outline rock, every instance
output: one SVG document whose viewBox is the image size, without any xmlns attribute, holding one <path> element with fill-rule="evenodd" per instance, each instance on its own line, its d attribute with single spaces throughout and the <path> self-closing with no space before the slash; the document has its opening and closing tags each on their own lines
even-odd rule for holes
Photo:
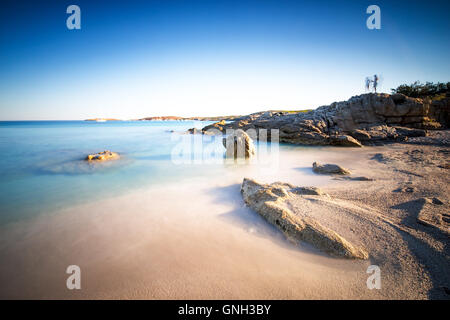
<svg viewBox="0 0 450 320">
<path fill-rule="evenodd" d="M 117 159 L 120 157 L 118 153 L 112 152 L 107 150 L 105 151 L 94 154 L 91 154 L 87 156 L 85 160 L 88 161 L 104 161 Z"/>
<path fill-rule="evenodd" d="M 248 134 L 242 130 L 238 129 L 239 130 L 234 130 L 232 134 L 223 139 L 223 144 L 226 149 L 226 158 L 233 159 L 242 158 L 249 159 L 256 154 L 256 150 L 252 140 Z"/>
<path fill-rule="evenodd" d="M 252 129 L 260 130 L 264 129 L 268 132 L 274 129 L 279 130 L 279 142 L 310 145 L 331 145 L 359 147 L 363 144 L 378 144 L 391 141 L 403 141 L 410 137 L 424 136 L 426 132 L 422 129 L 436 129 L 440 123 L 443 127 L 449 122 L 448 111 L 450 107 L 450 99 L 446 98 L 441 101 L 430 101 L 416 98 L 412 98 L 399 94 L 392 95 L 380 93 L 370 93 L 352 97 L 348 101 L 337 102 L 306 112 L 291 113 L 285 112 L 261 112 L 238 118 L 229 123 L 222 121 L 208 126 L 202 129 L 214 128 L 224 132 L 228 129 L 241 129 L 245 130 Z"/>
<path fill-rule="evenodd" d="M 289 198 L 296 197 L 313 197 L 318 200 L 322 198 L 327 198 L 320 189 L 312 188 L 296 188 L 289 184 L 280 183 L 268 184 L 262 184 L 250 179 L 244 178 L 241 188 L 241 192 L 244 200 L 247 205 L 258 213 L 270 223 L 278 228 L 290 239 L 294 241 L 304 241 L 309 243 L 321 250 L 335 256 L 352 259 L 368 259 L 368 253 L 362 248 L 356 247 L 331 229 L 325 227 L 313 218 L 307 215 L 303 215 L 292 211 L 286 202 Z"/>
<path fill-rule="evenodd" d="M 412 193 L 416 190 L 415 189 L 414 187 L 403 187 L 399 188 L 393 191 L 396 192 L 403 192 Z"/>
<path fill-rule="evenodd" d="M 350 180 L 355 181 L 375 181 L 375 179 L 366 177 L 364 176 L 361 176 L 357 177 L 351 177 Z"/>
<path fill-rule="evenodd" d="M 394 127 L 397 133 L 398 134 L 402 136 L 409 137 L 425 137 L 426 135 L 426 131 L 421 129 L 417 129 L 402 127 Z"/>
<path fill-rule="evenodd" d="M 202 131 L 206 131 L 210 129 L 214 129 L 222 131 L 223 130 L 225 125 L 226 125 L 226 121 L 224 120 L 220 120 L 222 121 L 219 121 L 210 125 L 206 126 L 202 129 Z"/>
<path fill-rule="evenodd" d="M 209 135 L 213 135 L 222 134 L 222 132 L 216 128 L 210 128 L 207 130 L 200 130 L 196 128 L 191 128 L 186 131 L 187 134 L 198 134 Z"/>
<path fill-rule="evenodd" d="M 314 187 L 291 187 L 290 192 L 295 194 L 302 195 L 325 195 L 325 194 L 320 188 Z"/>
<path fill-rule="evenodd" d="M 335 136 L 330 136 L 330 144 L 333 145 L 349 147 L 362 147 L 362 145 L 359 141 L 352 137 L 348 135 L 339 135 Z"/>
<path fill-rule="evenodd" d="M 191 134 L 202 134 L 202 131 L 196 128 L 191 128 L 189 129 L 188 129 L 186 133 Z"/>
<path fill-rule="evenodd" d="M 342 180 L 359 181 L 375 181 L 375 179 L 366 177 L 364 176 L 354 177 L 350 177 L 347 176 L 343 177 L 334 178 L 337 180 Z"/>
<path fill-rule="evenodd" d="M 350 134 L 352 137 L 360 141 L 370 141 L 371 137 L 369 133 L 367 131 L 358 129 L 354 129 Z"/>
<path fill-rule="evenodd" d="M 319 163 L 315 162 L 313 164 L 313 170 L 315 173 L 322 174 L 329 174 L 348 175 L 352 173 L 349 170 L 335 164 L 325 164 L 323 165 Z"/>
</svg>

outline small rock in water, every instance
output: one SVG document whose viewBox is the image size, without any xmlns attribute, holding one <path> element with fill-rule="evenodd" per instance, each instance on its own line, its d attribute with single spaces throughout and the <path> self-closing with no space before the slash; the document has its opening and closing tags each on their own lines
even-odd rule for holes
<svg viewBox="0 0 450 320">
<path fill-rule="evenodd" d="M 323 165 L 317 162 L 313 162 L 313 170 L 315 173 L 324 174 L 331 174 L 348 175 L 352 173 L 347 169 L 335 164 L 325 164 Z"/>
<path fill-rule="evenodd" d="M 196 128 L 191 128 L 189 129 L 188 129 L 186 133 L 191 134 L 200 134 L 202 133 L 201 130 L 200 130 Z"/>
<path fill-rule="evenodd" d="M 118 159 L 120 154 L 106 150 L 105 151 L 94 154 L 91 154 L 87 156 L 85 160 L 88 161 L 105 161 L 109 160 Z"/>
</svg>

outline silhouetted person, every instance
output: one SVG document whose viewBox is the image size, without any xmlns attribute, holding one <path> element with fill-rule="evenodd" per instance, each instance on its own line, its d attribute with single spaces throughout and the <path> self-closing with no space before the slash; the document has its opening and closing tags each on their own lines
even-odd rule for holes
<svg viewBox="0 0 450 320">
<path fill-rule="evenodd" d="M 371 81 L 368 76 L 367 78 L 366 76 L 365 83 L 366 91 L 369 91 L 370 89 L 370 85 Z"/>
<path fill-rule="evenodd" d="M 378 82 L 378 77 L 375 73 L 373 83 L 374 92 L 376 93 L 377 86 Z"/>
</svg>

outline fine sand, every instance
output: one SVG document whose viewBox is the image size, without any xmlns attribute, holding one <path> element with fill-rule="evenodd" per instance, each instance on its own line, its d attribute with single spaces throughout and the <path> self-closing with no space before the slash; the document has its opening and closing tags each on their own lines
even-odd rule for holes
<svg viewBox="0 0 450 320">
<path fill-rule="evenodd" d="M 445 132 L 435 142 L 432 137 L 409 144 L 345 149 L 339 148 L 295 149 L 280 153 L 279 170 L 260 171 L 249 166 L 230 167 L 227 174 L 162 185 L 134 191 L 115 198 L 108 198 L 6 225 L 0 227 L 0 298 L 125 299 L 428 299 L 447 299 L 450 282 L 448 217 L 449 146 L 435 144 L 445 140 L 449 135 Z M 318 219 L 350 240 L 365 246 L 369 252 L 369 260 L 352 260 L 333 258 L 306 244 L 295 245 L 287 241 L 281 233 L 244 205 L 240 192 L 240 184 L 245 176 L 267 183 L 282 181 L 301 186 L 318 185 L 340 205 L 359 209 L 363 216 L 326 217 L 322 212 L 317 212 Z M 311 172 L 311 166 L 314 161 L 339 164 L 349 169 L 354 177 L 365 176 L 375 181 L 358 181 L 343 177 L 318 176 Z M 67 290 L 65 269 L 70 265 L 78 265 L 81 269 L 81 290 Z M 368 290 L 366 283 L 368 265 L 379 265 L 381 272 L 381 289 Z"/>
</svg>

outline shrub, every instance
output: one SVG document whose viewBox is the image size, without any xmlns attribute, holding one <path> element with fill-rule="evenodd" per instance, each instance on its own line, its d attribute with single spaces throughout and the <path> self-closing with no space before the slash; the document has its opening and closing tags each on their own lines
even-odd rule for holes
<svg viewBox="0 0 450 320">
<path fill-rule="evenodd" d="M 427 82 L 423 84 L 417 81 L 410 85 L 403 84 L 394 89 L 391 89 L 393 93 L 400 93 L 410 97 L 421 98 L 433 96 L 443 94 L 450 92 L 450 82 L 444 83 L 439 82 L 437 83 Z"/>
</svg>

